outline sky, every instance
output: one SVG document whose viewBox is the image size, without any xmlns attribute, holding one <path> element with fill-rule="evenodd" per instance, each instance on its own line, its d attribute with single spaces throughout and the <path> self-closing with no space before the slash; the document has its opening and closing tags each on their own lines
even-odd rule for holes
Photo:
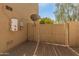
<svg viewBox="0 0 79 59">
<path fill-rule="evenodd" d="M 55 14 L 54 13 L 56 9 L 56 7 L 54 3 L 40 3 L 39 6 L 39 14 L 41 18 L 47 17 L 53 19 L 51 20 L 55 20 Z"/>
</svg>

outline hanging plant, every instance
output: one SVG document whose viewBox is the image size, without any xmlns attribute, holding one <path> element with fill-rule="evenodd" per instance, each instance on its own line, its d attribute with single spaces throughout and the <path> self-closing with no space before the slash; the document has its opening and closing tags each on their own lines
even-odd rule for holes
<svg viewBox="0 0 79 59">
<path fill-rule="evenodd" d="M 30 18 L 33 20 L 31 21 L 37 21 L 40 17 L 40 16 L 36 14 L 32 14 Z"/>
</svg>

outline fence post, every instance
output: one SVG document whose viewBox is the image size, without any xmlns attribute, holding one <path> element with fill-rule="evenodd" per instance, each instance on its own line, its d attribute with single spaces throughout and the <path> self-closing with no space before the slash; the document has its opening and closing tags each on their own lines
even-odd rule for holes
<svg viewBox="0 0 79 59">
<path fill-rule="evenodd" d="M 36 24 L 34 27 L 34 39 L 36 42 L 39 38 L 39 24 L 36 20 L 35 24 Z"/>
<path fill-rule="evenodd" d="M 69 43 L 68 45 L 69 41 L 69 23 L 66 23 L 65 26 L 65 45 L 69 46 Z"/>
<path fill-rule="evenodd" d="M 35 31 L 34 30 L 35 35 L 34 33 L 34 38 L 37 43 L 35 50 L 33 55 L 35 56 L 37 50 L 39 45 L 40 39 L 39 27 L 39 22 L 35 22 L 35 24 L 36 24 L 34 29 Z"/>
</svg>

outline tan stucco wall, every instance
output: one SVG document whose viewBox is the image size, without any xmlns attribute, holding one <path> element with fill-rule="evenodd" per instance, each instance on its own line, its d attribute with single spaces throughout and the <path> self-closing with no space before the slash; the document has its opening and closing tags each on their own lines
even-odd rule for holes
<svg viewBox="0 0 79 59">
<path fill-rule="evenodd" d="M 27 40 L 28 36 L 27 38 L 27 23 L 33 22 L 30 20 L 30 15 L 34 13 L 38 14 L 38 4 L 0 4 L 0 52 L 4 52 L 4 51 L 14 47 L 15 46 L 16 46 L 21 43 Z M 18 19 L 19 21 L 23 21 L 24 25 L 23 29 L 21 30 L 19 30 L 15 32 L 10 31 L 10 19 L 13 18 L 13 17 Z M 5 5 L 7 5 L 13 8 L 13 11 L 11 12 L 5 9 Z"/>
</svg>

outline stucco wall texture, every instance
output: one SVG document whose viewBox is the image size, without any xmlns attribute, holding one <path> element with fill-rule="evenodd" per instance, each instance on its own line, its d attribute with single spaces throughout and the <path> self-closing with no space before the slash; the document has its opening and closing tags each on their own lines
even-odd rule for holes
<svg viewBox="0 0 79 59">
<path fill-rule="evenodd" d="M 30 4 L 26 3 L 28 4 L 22 3 L 24 4 L 20 3 L 16 4 L 17 3 L 8 4 L 10 3 L 6 3 L 4 4 L 0 4 L 0 52 L 5 52 L 6 50 L 10 50 L 9 49 L 14 47 L 21 43 L 26 41 L 27 39 L 27 23 L 33 23 L 30 18 L 30 15 L 33 14 L 38 14 L 38 4 L 36 4 L 28 3 Z M 10 22 L 11 18 L 17 18 L 19 23 L 21 20 L 23 22 L 23 26 L 22 30 L 19 30 L 14 32 L 10 30 L 10 24 L 11 26 Z M 6 10 L 5 6 L 7 5 L 9 6 L 14 10 L 12 11 Z"/>
</svg>

